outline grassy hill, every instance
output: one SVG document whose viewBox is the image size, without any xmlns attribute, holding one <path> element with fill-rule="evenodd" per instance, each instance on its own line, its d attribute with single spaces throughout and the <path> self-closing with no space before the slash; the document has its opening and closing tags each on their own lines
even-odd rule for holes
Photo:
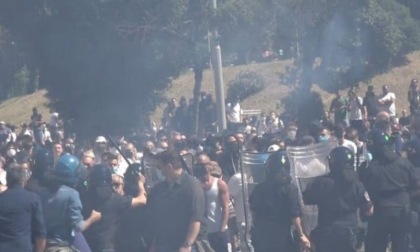
<svg viewBox="0 0 420 252">
<path fill-rule="evenodd" d="M 292 61 L 275 61 L 271 62 L 251 64 L 242 66 L 228 66 L 223 69 L 224 73 L 225 94 L 230 81 L 234 79 L 236 75 L 242 71 L 249 70 L 254 71 L 264 76 L 267 80 L 269 84 L 265 89 L 242 102 L 243 109 L 260 109 L 267 112 L 275 110 L 281 98 L 288 95 L 289 90 L 287 86 L 280 84 L 280 75 L 286 71 L 286 67 L 290 65 Z M 397 112 L 400 113 L 402 109 L 408 109 L 407 92 L 411 78 L 420 78 L 420 51 L 407 55 L 408 64 L 398 67 L 393 68 L 389 72 L 373 77 L 371 84 L 375 86 L 376 93 L 379 93 L 383 84 L 388 84 L 391 91 L 396 93 L 397 99 Z M 32 107 L 37 107 L 43 115 L 45 119 L 49 118 L 48 100 L 45 96 L 46 92 L 44 89 L 33 94 L 10 99 L 0 103 L 0 120 L 12 123 L 18 125 L 29 120 Z M 166 90 L 164 94 L 168 99 L 173 97 L 178 99 L 184 95 L 187 99 L 192 97 L 194 78 L 192 71 L 188 71 L 175 80 L 170 87 Z M 213 75 L 211 69 L 204 72 L 202 91 L 214 94 L 214 84 Z M 321 92 L 325 105 L 329 106 L 334 95 L 326 92 L 314 85 L 314 89 Z M 153 120 L 159 123 L 165 104 L 157 108 L 152 115 Z M 363 97 L 366 90 L 366 86 L 360 85 L 359 95 Z"/>
<path fill-rule="evenodd" d="M 33 107 L 37 107 L 39 112 L 43 115 L 43 120 L 49 120 L 49 110 L 48 105 L 49 101 L 46 96 L 47 91 L 43 90 L 39 91 L 29 95 L 21 96 L 9 99 L 1 103 L 0 104 L 0 120 L 9 123 L 19 126 L 22 122 L 29 122 Z"/>
</svg>

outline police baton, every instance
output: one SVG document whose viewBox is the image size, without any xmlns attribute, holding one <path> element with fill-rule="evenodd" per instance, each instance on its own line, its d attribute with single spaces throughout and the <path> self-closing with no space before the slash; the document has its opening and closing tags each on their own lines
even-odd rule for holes
<svg viewBox="0 0 420 252">
<path fill-rule="evenodd" d="M 113 145 L 112 146 L 116 148 L 116 149 L 119 153 L 124 159 L 127 163 L 129 165 L 133 164 L 132 163 L 123 153 L 119 147 L 115 142 L 111 136 L 108 136 L 108 138 L 109 142 Z"/>
</svg>

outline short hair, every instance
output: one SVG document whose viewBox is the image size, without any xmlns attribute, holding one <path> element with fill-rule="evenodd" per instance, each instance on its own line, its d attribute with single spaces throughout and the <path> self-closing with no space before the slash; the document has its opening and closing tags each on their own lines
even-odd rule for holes
<svg viewBox="0 0 420 252">
<path fill-rule="evenodd" d="M 177 152 L 173 150 L 166 150 L 162 152 L 161 152 L 156 155 L 156 159 L 165 164 L 170 164 L 176 169 L 182 169 L 182 164 L 181 157 L 178 152 Z"/>
<path fill-rule="evenodd" d="M 109 153 L 107 156 L 107 161 L 114 160 L 118 160 L 118 156 L 112 153 Z"/>
<path fill-rule="evenodd" d="M 8 168 L 6 176 L 7 185 L 10 187 L 11 186 L 19 184 L 23 185 L 27 178 L 27 169 L 23 168 L 21 165 L 17 164 L 11 164 Z"/>
</svg>

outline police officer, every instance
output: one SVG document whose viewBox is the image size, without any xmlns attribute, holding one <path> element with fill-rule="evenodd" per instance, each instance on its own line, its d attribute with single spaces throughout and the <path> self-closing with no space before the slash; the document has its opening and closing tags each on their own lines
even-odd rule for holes
<svg viewBox="0 0 420 252">
<path fill-rule="evenodd" d="M 319 210 L 318 221 L 318 227 L 311 233 L 311 237 L 316 247 L 316 252 L 355 252 L 357 244 L 357 235 L 358 227 L 357 210 L 359 209 L 370 216 L 373 212 L 373 208 L 369 197 L 362 183 L 359 181 L 358 176 L 354 169 L 354 155 L 352 151 L 346 147 L 340 146 L 332 150 L 329 156 L 329 166 L 331 171 L 328 175 L 316 178 L 308 187 L 303 194 L 305 204 L 317 205 Z"/>
<path fill-rule="evenodd" d="M 49 150 L 45 148 L 41 148 L 34 154 L 31 166 L 31 170 L 32 174 L 26 185 L 26 189 L 30 191 L 34 192 L 40 195 L 45 194 L 48 177 L 53 172 L 54 166 L 54 162 L 53 153 Z"/>
<path fill-rule="evenodd" d="M 410 196 L 409 191 L 413 188 L 415 183 L 414 176 L 414 170 L 409 161 L 402 158 L 394 151 L 393 144 L 390 136 L 382 130 L 374 129 L 370 134 L 368 141 L 368 149 L 371 153 L 373 158 L 369 165 L 364 169 L 360 171 L 361 175 L 361 179 L 371 197 L 375 210 L 373 216 L 369 218 L 365 249 L 366 252 L 385 252 L 390 237 L 393 252 L 406 252 L 408 248 L 410 221 Z"/>
<path fill-rule="evenodd" d="M 277 251 L 297 251 L 297 246 L 293 243 L 291 235 L 291 225 L 293 224 L 300 239 L 302 247 L 306 248 L 310 248 L 310 243 L 303 231 L 301 224 L 301 210 L 298 198 L 298 189 L 291 183 L 290 168 L 290 164 L 285 152 L 275 152 L 269 156 L 266 162 L 266 180 L 255 187 L 250 197 L 250 207 L 253 214 L 254 223 L 251 232 L 252 243 L 256 252 Z"/>
<path fill-rule="evenodd" d="M 416 188 L 411 192 L 411 197 L 412 221 L 412 244 L 416 252 L 420 250 L 420 225 L 419 221 L 420 209 L 420 140 L 416 139 L 407 143 L 407 156 L 409 160 L 415 168 Z"/>
<path fill-rule="evenodd" d="M 47 232 L 47 248 L 46 252 L 67 251 L 72 251 L 76 248 L 73 246 L 78 234 L 88 229 L 94 223 L 101 219 L 101 213 L 94 211 L 90 212 L 89 218 L 83 219 L 82 212 L 82 205 L 78 193 L 74 188 L 78 182 L 79 176 L 78 172 L 80 163 L 78 159 L 71 155 L 65 154 L 58 159 L 51 174 L 52 176 L 47 185 L 48 191 L 47 199 L 45 199 L 44 213 Z"/>
</svg>

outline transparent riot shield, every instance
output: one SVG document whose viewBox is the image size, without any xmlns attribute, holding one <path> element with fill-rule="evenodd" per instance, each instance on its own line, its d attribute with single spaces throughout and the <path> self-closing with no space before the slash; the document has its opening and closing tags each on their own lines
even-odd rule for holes
<svg viewBox="0 0 420 252">
<path fill-rule="evenodd" d="M 241 157 L 240 168 L 242 191 L 243 204 L 244 210 L 243 208 L 245 219 L 244 236 L 245 237 L 241 238 L 245 240 L 240 242 L 247 246 L 241 246 L 243 252 L 245 248 L 245 251 L 252 252 L 253 250 L 250 244 L 250 232 L 252 225 L 252 217 L 249 202 L 249 198 L 255 186 L 260 183 L 264 181 L 265 177 L 265 163 L 270 154 L 271 153 L 247 153 L 243 152 L 240 156 Z"/>
<path fill-rule="evenodd" d="M 312 230 L 317 226 L 318 210 L 317 206 L 311 205 L 303 205 L 302 192 L 306 189 L 307 185 L 313 181 L 317 177 L 325 175 L 329 173 L 328 158 L 330 151 L 338 145 L 334 140 L 329 142 L 316 144 L 315 145 L 295 147 L 288 147 L 287 152 L 291 165 L 291 170 L 292 182 L 297 186 L 299 194 L 302 211 L 302 220 L 305 232 L 308 236 Z"/>
<path fill-rule="evenodd" d="M 164 180 L 164 178 L 161 173 L 158 166 L 157 160 L 152 156 L 147 156 L 142 158 L 142 170 L 144 177 L 145 175 L 146 183 L 146 189 L 149 190 L 155 186 L 155 185 Z"/>
</svg>

